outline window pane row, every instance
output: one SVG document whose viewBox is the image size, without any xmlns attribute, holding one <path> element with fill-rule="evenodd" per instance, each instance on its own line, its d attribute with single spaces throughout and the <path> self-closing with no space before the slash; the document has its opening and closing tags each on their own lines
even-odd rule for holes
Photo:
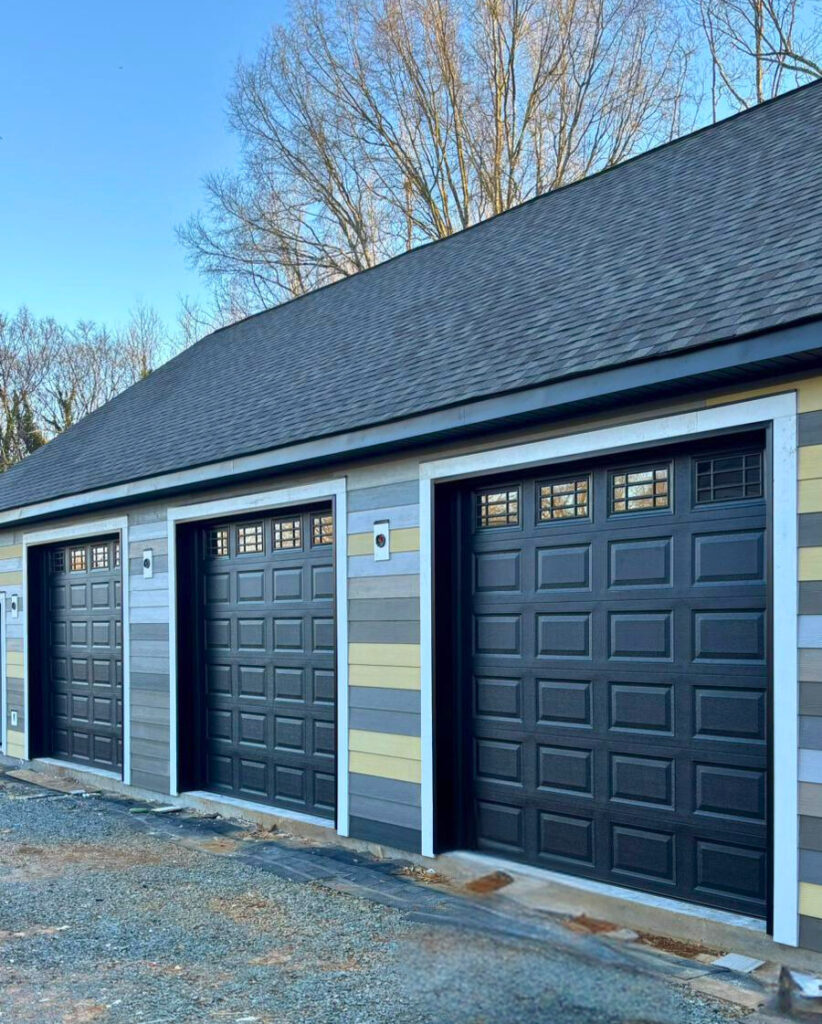
<svg viewBox="0 0 822 1024">
<path fill-rule="evenodd" d="M 303 545 L 302 516 L 290 516 L 273 520 L 271 530 L 271 545 L 273 551 L 302 549 Z M 265 530 L 262 522 L 246 524 L 240 524 L 235 527 L 236 535 L 236 551 L 238 555 L 259 554 L 265 553 Z M 216 558 L 230 556 L 231 526 L 225 525 L 211 528 L 208 532 L 206 540 L 207 556 Z M 311 542 L 312 546 L 333 544 L 334 529 L 333 515 L 329 513 L 311 513 Z"/>
<path fill-rule="evenodd" d="M 761 497 L 763 492 L 762 453 L 756 452 L 699 459 L 695 462 L 695 486 L 697 503 L 707 503 Z"/>
</svg>

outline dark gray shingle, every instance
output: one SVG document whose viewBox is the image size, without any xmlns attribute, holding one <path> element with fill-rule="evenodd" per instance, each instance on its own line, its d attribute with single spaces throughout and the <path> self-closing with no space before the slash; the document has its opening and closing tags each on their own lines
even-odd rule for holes
<svg viewBox="0 0 822 1024">
<path fill-rule="evenodd" d="M 652 152 L 610 171 L 528 203 L 447 240 L 408 253 L 371 270 L 214 333 L 0 477 L 0 510 L 344 431 L 638 359 L 647 359 L 822 314 L 822 86 L 820 82 Z"/>
</svg>

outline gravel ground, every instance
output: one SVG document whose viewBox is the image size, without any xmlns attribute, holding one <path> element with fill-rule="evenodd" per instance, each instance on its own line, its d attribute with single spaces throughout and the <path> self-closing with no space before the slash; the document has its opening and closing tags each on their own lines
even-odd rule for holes
<svg viewBox="0 0 822 1024">
<path fill-rule="evenodd" d="M 0 1024 L 202 1024 L 209 1021 L 248 1024 L 580 1024 L 714 1024 L 739 1019 L 740 1011 L 698 998 L 669 979 L 591 955 L 591 940 L 569 936 L 563 946 L 414 922 L 408 914 L 311 883 L 288 882 L 226 854 L 241 844 L 220 837 L 194 844 L 152 828 L 157 819 L 119 812 L 110 800 L 50 795 L 0 775 Z"/>
</svg>

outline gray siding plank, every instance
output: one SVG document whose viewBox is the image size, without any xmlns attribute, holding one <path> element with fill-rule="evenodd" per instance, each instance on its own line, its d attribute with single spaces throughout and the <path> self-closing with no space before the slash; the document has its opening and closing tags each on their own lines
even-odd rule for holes
<svg viewBox="0 0 822 1024">
<path fill-rule="evenodd" d="M 799 875 L 800 881 L 816 884 L 822 884 L 822 852 L 810 850 L 800 850 L 799 861 Z"/>
<path fill-rule="evenodd" d="M 130 630 L 130 635 L 132 643 L 138 640 L 160 640 L 169 641 L 169 627 L 168 623 L 131 623 Z"/>
<path fill-rule="evenodd" d="M 404 712 L 357 708 L 350 708 L 349 713 L 349 728 L 385 733 L 412 736 L 420 736 L 421 715 Z"/>
<path fill-rule="evenodd" d="M 419 504 L 410 504 L 385 507 L 350 513 L 348 517 L 348 534 L 371 532 L 374 521 L 387 520 L 392 529 L 412 528 L 419 526 Z"/>
<path fill-rule="evenodd" d="M 348 513 L 403 505 L 413 505 L 419 503 L 420 487 L 418 479 L 412 479 L 407 481 L 358 489 L 349 489 L 347 497 Z"/>
<path fill-rule="evenodd" d="M 800 446 L 822 444 L 822 411 L 812 411 L 803 413 L 798 416 L 798 442 Z"/>
<path fill-rule="evenodd" d="M 800 547 L 805 547 L 822 546 L 822 512 L 804 513 L 798 516 L 798 543 Z"/>
<path fill-rule="evenodd" d="M 800 649 L 799 654 L 799 679 L 803 682 L 822 682 L 822 649 Z"/>
<path fill-rule="evenodd" d="M 377 821 L 405 828 L 417 830 L 421 829 L 421 812 L 418 808 L 370 797 L 363 797 L 355 794 L 350 797 L 350 811 L 352 816 L 356 816 L 373 821 Z"/>
<path fill-rule="evenodd" d="M 382 800 L 387 800 L 417 807 L 421 806 L 421 788 L 419 784 L 355 773 L 350 773 L 349 778 L 350 793 L 355 793 L 363 797 L 372 797 Z"/>
<path fill-rule="evenodd" d="M 351 621 L 349 625 L 349 643 L 412 644 L 418 644 L 420 640 L 420 625 L 418 621 L 401 622 L 391 621 Z"/>
<path fill-rule="evenodd" d="M 822 614 L 822 581 L 804 581 L 799 583 L 799 614 Z"/>
<path fill-rule="evenodd" d="M 420 615 L 420 601 L 413 598 L 389 598 L 385 599 L 355 599 L 349 600 L 349 622 L 360 621 L 384 622 L 419 621 Z"/>
<path fill-rule="evenodd" d="M 137 557 L 131 557 L 129 561 L 129 569 L 132 579 L 138 578 L 142 578 L 143 568 L 143 557 L 141 548 Z M 155 574 L 160 573 L 167 573 L 168 569 L 168 558 L 166 554 L 160 554 L 153 551 L 153 570 Z"/>
<path fill-rule="evenodd" d="M 168 670 L 164 673 L 150 672 L 143 672 L 135 670 L 132 665 L 131 680 L 131 691 L 133 695 L 136 690 L 150 690 L 154 691 L 161 690 L 168 692 L 170 685 L 170 680 Z"/>
<path fill-rule="evenodd" d="M 404 690 L 381 687 L 367 687 L 351 686 L 349 690 L 349 704 L 351 708 L 356 708 L 376 710 L 395 711 L 416 714 L 420 714 L 420 692 L 415 690 Z"/>
<path fill-rule="evenodd" d="M 168 795 L 170 788 L 168 774 L 159 774 L 155 772 L 136 769 L 132 766 L 131 781 L 132 786 L 161 794 Z"/>
<path fill-rule="evenodd" d="M 799 706 L 799 711 L 801 716 L 822 716 L 822 683 L 810 682 L 800 683 Z"/>
<path fill-rule="evenodd" d="M 822 716 L 814 716 L 800 715 L 799 742 L 800 747 L 809 749 L 822 750 Z"/>
<path fill-rule="evenodd" d="M 822 818 L 819 818 L 806 815 L 800 815 L 800 840 L 799 844 L 801 849 L 822 851 Z"/>
<path fill-rule="evenodd" d="M 393 576 L 349 578 L 348 585 L 349 600 L 372 599 L 419 598 L 420 592 L 419 574 L 398 574 Z"/>
</svg>

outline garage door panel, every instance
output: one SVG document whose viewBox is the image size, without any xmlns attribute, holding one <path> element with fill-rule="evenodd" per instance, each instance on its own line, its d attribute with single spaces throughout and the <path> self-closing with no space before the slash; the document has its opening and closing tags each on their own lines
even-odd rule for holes
<svg viewBox="0 0 822 1024">
<path fill-rule="evenodd" d="M 561 870 L 753 914 L 765 913 L 768 857 L 768 618 L 766 509 L 764 499 L 698 504 L 694 457 L 681 449 L 650 464 L 596 467 L 574 473 L 573 506 L 560 474 L 551 473 L 554 506 L 546 513 L 545 477 L 538 474 L 497 484 L 474 484 L 464 500 L 471 505 L 471 553 L 466 565 L 471 594 L 470 692 L 464 706 L 470 714 L 472 817 L 468 830 L 477 848 Z M 656 481 L 644 482 L 648 466 L 668 468 Z"/>
<path fill-rule="evenodd" d="M 206 787 L 324 817 L 333 817 L 336 786 L 334 782 L 336 711 L 334 576 L 328 511 L 320 543 L 314 543 L 314 511 L 302 511 L 205 526 L 200 531 L 203 631 L 201 670 L 206 707 Z"/>
</svg>

